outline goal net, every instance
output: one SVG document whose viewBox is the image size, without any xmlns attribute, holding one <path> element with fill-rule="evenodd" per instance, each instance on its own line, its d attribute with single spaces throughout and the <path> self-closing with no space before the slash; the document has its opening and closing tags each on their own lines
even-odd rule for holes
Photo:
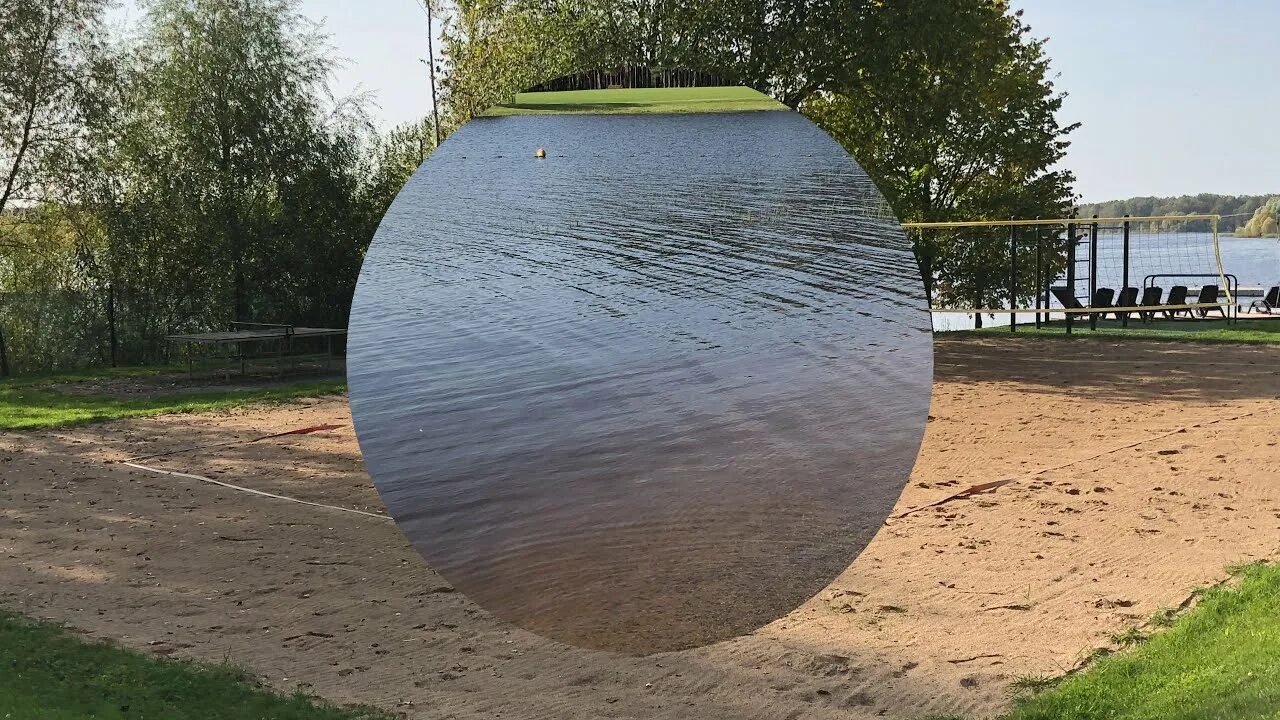
<svg viewBox="0 0 1280 720">
<path fill-rule="evenodd" d="M 1222 266 L 1217 215 L 1182 215 L 1176 216 L 1015 220 L 904 224 L 929 278 L 932 312 L 973 314 L 980 326 L 982 316 L 1008 314 L 1010 323 L 1018 323 L 1018 316 L 1034 315 L 1037 323 L 1051 319 L 1095 324 L 1109 319 L 1120 322 L 1233 317 L 1238 281 Z"/>
</svg>

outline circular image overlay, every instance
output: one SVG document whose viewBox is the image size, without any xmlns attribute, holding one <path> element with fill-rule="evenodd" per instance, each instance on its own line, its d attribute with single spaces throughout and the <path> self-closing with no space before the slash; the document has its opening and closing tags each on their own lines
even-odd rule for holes
<svg viewBox="0 0 1280 720">
<path fill-rule="evenodd" d="M 390 514 L 431 567 L 494 615 L 542 635 L 578 646 L 637 654 L 690 648 L 747 633 L 795 609 L 846 569 L 886 519 L 913 467 L 927 418 L 932 377 L 931 329 L 919 274 L 903 231 L 865 172 L 831 138 L 803 117 L 744 87 L 530 94 L 461 128 L 413 175 L 383 220 L 360 275 L 351 322 L 348 365 L 351 403 L 363 455 Z M 712 99 L 690 105 L 698 90 Z"/>
</svg>

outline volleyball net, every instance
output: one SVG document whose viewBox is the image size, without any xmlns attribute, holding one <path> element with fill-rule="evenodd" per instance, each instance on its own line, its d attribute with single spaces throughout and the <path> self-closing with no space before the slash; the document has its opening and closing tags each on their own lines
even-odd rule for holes
<svg viewBox="0 0 1280 720">
<path fill-rule="evenodd" d="M 1232 318 L 1238 289 L 1237 279 L 1224 270 L 1219 243 L 1219 215 L 1170 215 L 1166 216 L 1003 220 L 903 224 L 932 279 L 932 313 L 1007 315 L 1013 324 L 1020 315 L 1035 315 L 1036 324 L 1052 319 L 1087 320 L 1092 325 L 1109 316 L 1127 325 L 1131 319 L 1149 322 L 1155 319 L 1204 318 L 1211 315 Z"/>
</svg>

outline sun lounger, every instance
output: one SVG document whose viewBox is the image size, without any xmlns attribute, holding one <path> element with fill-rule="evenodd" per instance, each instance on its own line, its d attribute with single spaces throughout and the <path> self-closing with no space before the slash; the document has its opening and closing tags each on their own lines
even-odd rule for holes
<svg viewBox="0 0 1280 720">
<path fill-rule="evenodd" d="M 1090 307 L 1102 310 L 1102 312 L 1096 313 L 1099 318 L 1105 318 L 1110 308 L 1114 307 L 1113 300 L 1115 297 L 1115 290 L 1108 288 L 1097 288 L 1093 297 L 1093 301 Z M 1095 313 L 1089 313 L 1091 316 Z"/>
<path fill-rule="evenodd" d="M 1074 310 L 1086 309 L 1073 294 L 1069 288 L 1062 286 L 1049 288 L 1056 299 L 1062 304 L 1065 309 Z M 1098 288 L 1095 293 L 1090 308 L 1097 308 L 1102 310 L 1100 314 L 1105 316 L 1107 309 L 1113 307 L 1114 290 L 1109 288 Z M 1096 313 L 1075 313 L 1079 315 L 1091 315 Z"/>
<path fill-rule="evenodd" d="M 1141 301 L 1139 306 L 1151 308 L 1158 308 L 1161 304 L 1161 300 L 1163 293 L 1163 288 L 1156 286 L 1151 286 L 1144 289 Z M 1140 317 L 1144 323 L 1152 322 L 1157 311 L 1153 309 L 1154 310 L 1138 312 Z"/>
<path fill-rule="evenodd" d="M 1202 318 L 1206 318 L 1210 312 L 1217 311 L 1225 318 L 1227 317 L 1225 310 L 1221 305 L 1216 305 L 1220 293 L 1220 289 L 1218 285 L 1203 285 L 1200 289 L 1199 295 L 1196 303 L 1205 305 L 1216 304 L 1212 307 L 1204 307 L 1196 309 L 1198 314 Z"/>
<path fill-rule="evenodd" d="M 1114 307 L 1135 307 L 1138 303 L 1138 296 L 1139 290 L 1135 287 L 1126 287 L 1121 290 Z M 1118 311 L 1113 313 L 1117 320 L 1124 320 L 1132 313 Z"/>
<path fill-rule="evenodd" d="M 1166 306 L 1179 306 L 1188 304 L 1187 301 L 1188 288 L 1185 286 L 1177 285 L 1170 288 Z M 1181 309 L 1164 310 L 1166 318 L 1172 319 L 1185 312 L 1189 316 L 1194 316 L 1190 309 L 1180 308 Z"/>
<path fill-rule="evenodd" d="M 1267 291 L 1262 299 L 1251 303 L 1249 307 L 1250 313 L 1257 308 L 1268 315 L 1274 310 L 1280 309 L 1280 286 L 1274 286 Z"/>
<path fill-rule="evenodd" d="M 1060 286 L 1050 287 L 1050 289 L 1053 295 L 1065 309 L 1080 309 L 1084 307 L 1073 294 L 1072 290 L 1066 287 Z"/>
</svg>

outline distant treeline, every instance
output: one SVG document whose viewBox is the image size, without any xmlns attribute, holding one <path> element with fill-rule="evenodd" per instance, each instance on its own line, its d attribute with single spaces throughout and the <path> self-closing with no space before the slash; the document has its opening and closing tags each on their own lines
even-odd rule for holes
<svg viewBox="0 0 1280 720">
<path fill-rule="evenodd" d="M 528 89 L 536 92 L 607 89 L 611 87 L 634 88 L 711 87 L 740 84 L 721 75 L 685 68 L 653 68 L 646 66 L 628 66 L 609 70 L 597 70 L 564 76 Z"/>
<path fill-rule="evenodd" d="M 1238 196 L 1203 193 L 1202 194 L 1171 197 L 1138 197 L 1079 206 L 1078 215 L 1085 218 L 1094 215 L 1105 217 L 1204 214 L 1222 215 L 1222 220 L 1218 229 L 1223 232 L 1235 232 L 1248 226 L 1256 213 L 1277 197 L 1272 195 Z"/>
</svg>

